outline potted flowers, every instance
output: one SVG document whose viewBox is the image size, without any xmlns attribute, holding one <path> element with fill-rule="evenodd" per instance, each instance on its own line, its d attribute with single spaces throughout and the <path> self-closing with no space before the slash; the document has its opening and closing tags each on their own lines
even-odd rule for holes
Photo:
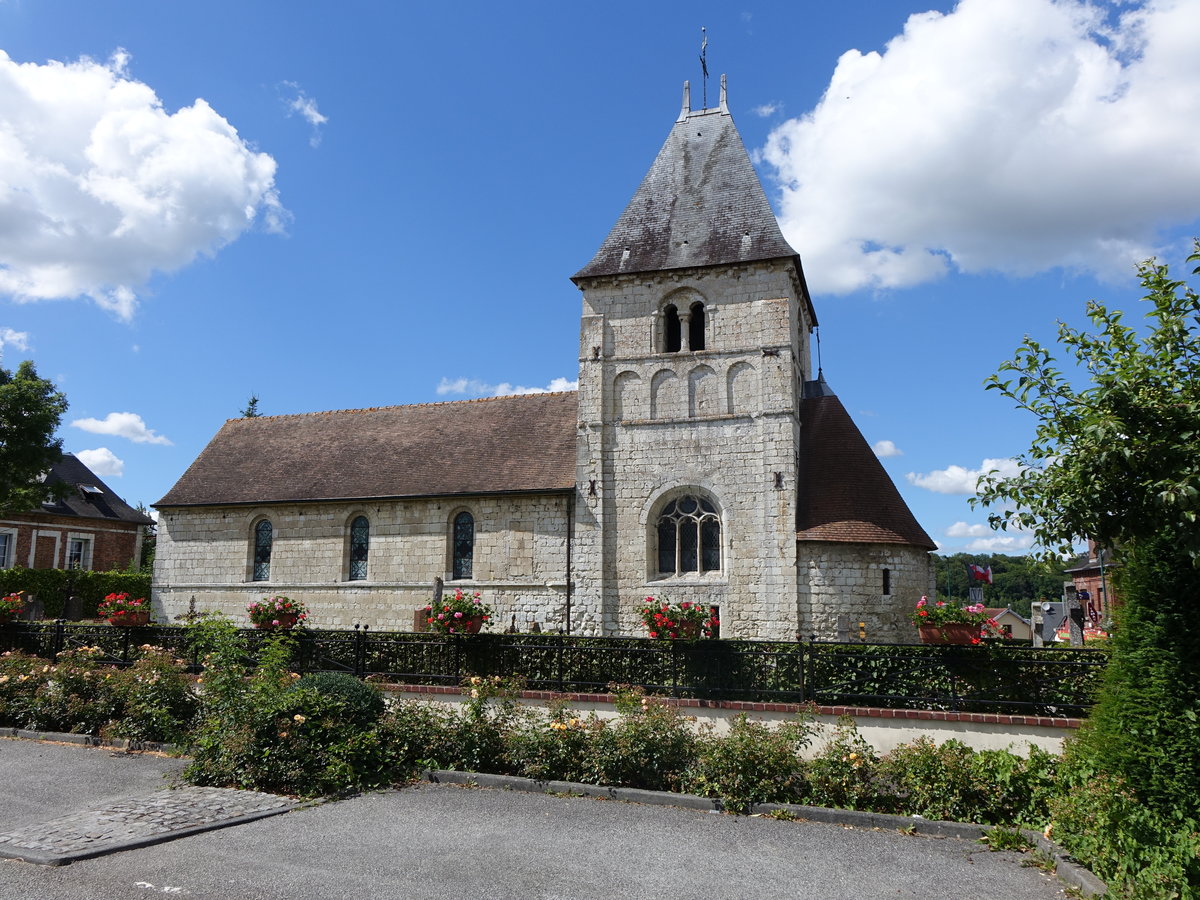
<svg viewBox="0 0 1200 900">
<path fill-rule="evenodd" d="M 253 626 L 257 629 L 288 629 L 304 622 L 307 618 L 307 612 L 303 603 L 284 596 L 275 596 L 250 603 L 247 608 L 247 614 Z"/>
<path fill-rule="evenodd" d="M 109 593 L 98 605 L 98 614 L 100 618 L 105 618 L 111 626 L 134 627 L 148 625 L 150 617 L 150 604 L 143 598 L 131 598 L 127 592 Z"/>
<path fill-rule="evenodd" d="M 980 644 L 984 627 L 997 628 L 996 622 L 987 616 L 982 604 L 963 606 L 952 602 L 938 601 L 931 603 L 922 595 L 909 619 L 916 624 L 923 643 L 933 643 Z"/>
<path fill-rule="evenodd" d="M 25 606 L 22 597 L 23 592 L 19 591 L 0 597 L 0 625 L 5 624 L 19 616 Z"/>
<path fill-rule="evenodd" d="M 639 613 L 651 639 L 697 639 L 702 633 L 706 637 L 712 637 L 719 623 L 717 616 L 697 603 L 686 601 L 674 604 L 651 597 L 646 597 Z"/>
<path fill-rule="evenodd" d="M 436 606 L 432 603 L 425 606 L 426 623 L 431 629 L 446 634 L 477 634 L 482 626 L 491 620 L 493 611 L 491 607 L 483 603 L 479 592 L 469 595 L 458 588 L 451 597 L 443 596 Z"/>
</svg>

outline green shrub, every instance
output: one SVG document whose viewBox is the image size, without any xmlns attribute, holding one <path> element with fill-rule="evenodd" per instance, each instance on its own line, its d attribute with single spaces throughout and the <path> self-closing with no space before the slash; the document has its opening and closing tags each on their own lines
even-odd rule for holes
<svg viewBox="0 0 1200 900">
<path fill-rule="evenodd" d="M 327 672 L 316 672 L 305 675 L 296 682 L 295 688 L 313 690 L 333 703 L 340 704 L 342 717 L 349 722 L 368 728 L 377 724 L 384 711 L 385 706 L 383 696 L 377 688 L 345 673 Z"/>
<path fill-rule="evenodd" d="M 119 709 L 106 733 L 114 737 L 143 741 L 186 743 L 188 729 L 197 710 L 198 702 L 191 679 L 186 675 L 185 662 L 162 648 L 143 644 L 141 655 L 131 667 L 114 673 L 110 682 L 119 702 Z"/>
<path fill-rule="evenodd" d="M 1181 816 L 1167 818 L 1149 808 L 1122 782 L 1109 776 L 1098 775 L 1083 783 L 1076 783 L 1052 801 L 1053 822 L 1051 837 L 1092 869 L 1096 875 L 1107 882 L 1111 896 L 1147 900 L 1194 900 L 1200 896 L 1200 822 Z"/>
<path fill-rule="evenodd" d="M 398 781 L 408 778 L 426 768 L 434 769 L 451 768 L 462 758 L 455 745 L 455 715 L 436 704 L 422 701 L 407 701 L 396 704 L 383 718 L 379 729 L 390 766 Z"/>
<path fill-rule="evenodd" d="M 654 790 L 678 790 L 684 773 L 694 762 L 697 739 L 688 722 L 677 710 L 660 699 L 647 696 L 640 689 L 622 688 L 617 690 L 616 703 L 619 716 L 615 722 L 593 735 L 595 779 L 600 783 Z"/>
<path fill-rule="evenodd" d="M 593 759 L 593 747 L 599 733 L 605 730 L 605 724 L 593 714 L 585 718 L 559 701 L 551 701 L 546 717 L 531 716 L 506 736 L 507 753 L 515 772 L 523 776 L 543 780 L 560 780 L 589 783 L 597 781 L 597 771 Z"/>
<path fill-rule="evenodd" d="M 0 727 L 28 727 L 37 690 L 46 678 L 45 673 L 51 665 L 48 660 L 18 651 L 11 651 L 0 654 Z"/>
<path fill-rule="evenodd" d="M 705 796 L 719 797 L 730 811 L 744 813 L 756 802 L 799 802 L 805 794 L 804 765 L 798 754 L 811 742 L 813 728 L 809 719 L 802 717 L 773 729 L 762 723 L 749 721 L 743 713 L 733 719 L 727 735 L 705 734 L 699 741 L 696 761 L 687 773 L 686 786 L 689 791 Z"/>
<path fill-rule="evenodd" d="M 833 735 L 819 754 L 809 762 L 807 769 L 810 802 L 822 806 L 852 809 L 873 809 L 876 802 L 875 776 L 878 760 L 874 750 L 858 733 L 853 718 L 844 715 L 839 720 Z"/>
<path fill-rule="evenodd" d="M 106 666 L 100 667 L 96 661 L 103 651 L 94 647 L 84 647 L 61 652 L 46 672 L 46 677 L 36 691 L 28 716 L 28 726 L 35 729 L 95 735 L 116 718 L 120 708 L 119 695 L 114 682 L 118 671 Z"/>
</svg>

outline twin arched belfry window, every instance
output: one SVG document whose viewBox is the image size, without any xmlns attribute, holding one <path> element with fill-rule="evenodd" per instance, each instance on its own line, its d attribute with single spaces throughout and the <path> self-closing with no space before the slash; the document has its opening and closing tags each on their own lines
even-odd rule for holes
<svg viewBox="0 0 1200 900">
<path fill-rule="evenodd" d="M 657 522 L 657 543 L 658 571 L 660 575 L 678 575 L 719 571 L 721 567 L 721 523 L 719 513 L 712 502 L 698 495 L 688 494 L 670 501 L 659 515 Z"/>
<path fill-rule="evenodd" d="M 697 301 L 691 304 L 686 313 L 682 315 L 675 304 L 668 304 L 663 311 L 663 351 L 668 353 L 679 352 L 683 349 L 683 337 L 686 332 L 687 340 L 687 350 L 698 351 L 706 349 L 705 332 L 706 328 L 704 303 Z"/>
</svg>

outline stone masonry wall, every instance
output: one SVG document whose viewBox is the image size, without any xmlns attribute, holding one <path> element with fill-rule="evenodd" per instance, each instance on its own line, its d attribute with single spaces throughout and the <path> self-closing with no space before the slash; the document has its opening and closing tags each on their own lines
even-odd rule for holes
<svg viewBox="0 0 1200 900">
<path fill-rule="evenodd" d="M 853 639 L 858 637 L 858 622 L 865 623 L 866 640 L 872 642 L 913 643 L 917 641 L 916 627 L 907 619 L 921 595 L 933 594 L 934 571 L 928 551 L 904 545 L 819 542 L 800 542 L 798 551 L 801 556 L 799 576 L 799 632 L 806 640 L 813 634 L 820 640 L 838 640 L 838 615 L 844 616 Z M 889 571 L 890 593 L 883 594 L 884 568 Z"/>
<path fill-rule="evenodd" d="M 160 619 L 172 620 L 186 612 L 193 596 L 197 610 L 216 610 L 244 622 L 247 603 L 278 593 L 302 600 L 309 608 L 311 624 L 318 627 L 350 627 L 358 622 L 376 628 L 411 630 L 414 611 L 431 600 L 434 577 L 443 577 L 447 590 L 480 591 L 497 612 L 495 630 L 508 626 L 515 614 L 518 627 L 528 629 L 535 621 L 545 630 L 564 626 L 566 591 L 567 496 L 547 494 L 282 505 L 257 507 L 163 508 L 160 517 L 153 592 L 154 611 Z M 454 517 L 466 509 L 476 520 L 472 579 L 451 580 L 451 534 Z M 371 523 L 366 580 L 349 581 L 349 523 L 361 514 Z M 269 581 L 251 581 L 254 525 L 264 517 L 271 519 L 274 535 Z"/>
<path fill-rule="evenodd" d="M 787 260 L 767 263 L 590 279 L 584 287 L 584 312 L 581 332 L 578 473 L 581 494 L 576 514 L 578 593 L 580 606 L 588 608 L 590 627 L 602 633 L 643 633 L 637 611 L 645 596 L 720 605 L 724 636 L 751 638 L 791 638 L 796 633 L 796 467 L 798 390 L 810 371 L 807 323 L 795 270 Z M 657 571 L 657 515 L 670 500 L 687 492 L 710 498 L 722 513 L 722 565 L 720 571 L 664 576 Z M 685 312 L 697 301 L 705 307 L 705 349 L 665 352 L 662 310 L 669 304 Z"/>
</svg>

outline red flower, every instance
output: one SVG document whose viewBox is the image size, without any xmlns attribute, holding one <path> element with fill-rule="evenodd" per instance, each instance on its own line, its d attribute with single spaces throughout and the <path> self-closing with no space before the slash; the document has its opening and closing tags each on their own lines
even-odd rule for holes
<svg viewBox="0 0 1200 900">
<path fill-rule="evenodd" d="M 650 631 L 649 636 L 652 638 L 656 638 L 658 637 L 658 633 L 654 631 Z"/>
</svg>

